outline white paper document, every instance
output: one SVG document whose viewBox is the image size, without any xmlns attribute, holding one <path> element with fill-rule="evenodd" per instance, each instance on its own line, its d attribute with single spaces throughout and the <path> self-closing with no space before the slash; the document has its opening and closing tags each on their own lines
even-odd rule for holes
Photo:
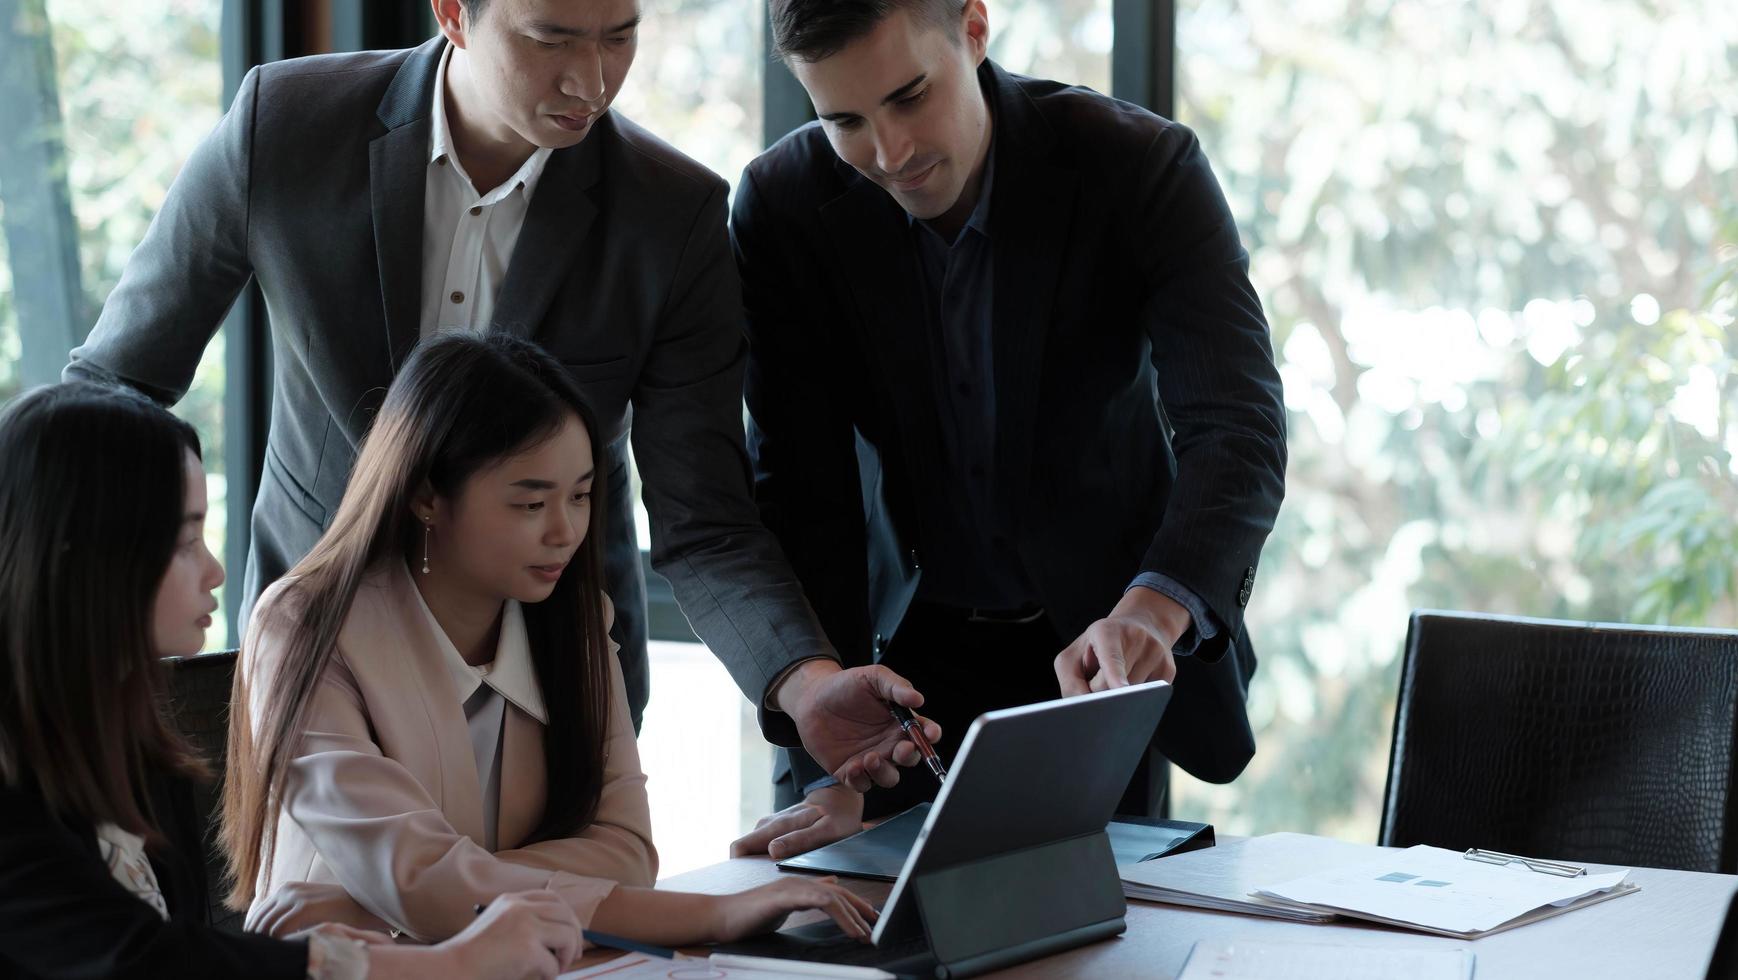
<svg viewBox="0 0 1738 980">
<path fill-rule="evenodd" d="M 1486 932 L 1547 906 L 1565 906 L 1591 895 L 1609 892 L 1623 885 L 1629 870 L 1570 877 L 1539 873 L 1519 864 L 1499 866 L 1466 859 L 1461 852 L 1420 845 L 1369 860 L 1260 887 L 1254 893 L 1260 897 L 1303 904 L 1440 931 L 1463 934 Z"/>
<path fill-rule="evenodd" d="M 1276 941 L 1224 940 L 1197 942 L 1177 980 L 1396 980 L 1468 980 L 1473 974 L 1474 955 L 1466 949 L 1411 949 Z"/>
<path fill-rule="evenodd" d="M 1289 879 L 1369 859 L 1379 852 L 1374 847 L 1297 833 L 1277 833 L 1241 840 L 1224 841 L 1213 847 L 1119 867 L 1126 898 L 1311 922 L 1326 922 L 1335 918 L 1333 913 L 1294 909 L 1251 896 L 1252 892 L 1265 883 Z"/>
</svg>

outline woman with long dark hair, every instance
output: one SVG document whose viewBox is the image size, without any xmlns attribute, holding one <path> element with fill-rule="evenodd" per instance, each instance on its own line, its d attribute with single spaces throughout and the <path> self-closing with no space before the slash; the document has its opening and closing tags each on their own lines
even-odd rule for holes
<svg viewBox="0 0 1738 980">
<path fill-rule="evenodd" d="M 224 571 L 202 542 L 207 499 L 196 435 L 184 422 L 134 392 L 81 382 L 40 388 L 21 396 L 0 414 L 0 703 L 0 975 L 8 977 L 97 977 L 234 976 L 344 980 L 439 976 L 550 976 L 580 948 L 578 925 L 569 907 L 543 892 L 499 901 L 466 933 L 437 948 L 397 947 L 383 936 L 338 925 L 320 926 L 292 942 L 220 931 L 208 925 L 203 828 L 195 816 L 192 782 L 209 778 L 206 765 L 166 721 L 160 707 L 160 658 L 199 653 Z"/>
<path fill-rule="evenodd" d="M 672 944 L 727 940 L 774 927 L 795 909 L 824 908 L 850 933 L 866 938 L 874 909 L 829 879 L 790 879 L 737 895 L 703 896 L 657 891 L 648 802 L 620 670 L 608 633 L 612 611 L 601 585 L 604 447 L 609 442 L 561 365 L 531 343 L 506 336 L 455 335 L 426 341 L 398 374 L 360 451 L 341 504 L 315 549 L 260 598 L 244 645 L 231 719 L 223 834 L 235 874 L 230 902 L 249 910 L 249 927 L 278 934 L 324 920 L 392 930 L 425 941 L 441 940 L 467 926 L 475 907 L 507 892 L 544 888 L 566 901 L 584 925 L 636 939 Z"/>
</svg>

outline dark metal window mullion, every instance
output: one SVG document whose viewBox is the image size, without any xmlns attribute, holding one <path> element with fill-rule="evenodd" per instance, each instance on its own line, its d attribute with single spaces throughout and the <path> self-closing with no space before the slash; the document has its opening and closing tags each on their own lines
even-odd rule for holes
<svg viewBox="0 0 1738 980">
<path fill-rule="evenodd" d="M 378 0 L 329 0 L 329 33 L 332 50 L 341 52 L 414 47 L 429 39 L 434 33 L 433 11 L 427 3 L 383 3 Z"/>
<path fill-rule="evenodd" d="M 47 10 L 42 0 L 0 0 L 0 90 L 7 94 L 0 102 L 0 206 L 10 263 L 12 295 L 21 351 L 19 379 L 24 388 L 58 381 L 69 350 L 83 341 L 91 320 L 83 290 L 76 223 L 67 178 L 67 156 L 58 96 L 59 84 Z"/>
<path fill-rule="evenodd" d="M 812 105 L 806 92 L 781 60 L 775 55 L 771 27 L 763 8 L 763 86 L 762 97 L 763 119 L 763 147 L 769 147 L 785 135 L 815 118 Z M 740 175 L 725 175 L 734 182 Z"/>
<path fill-rule="evenodd" d="M 1135 103 L 1168 118 L 1175 119 L 1176 71 L 1176 0 L 1113 0 L 1112 96 Z"/>
<path fill-rule="evenodd" d="M 225 591 L 225 610 L 232 646 L 240 641 L 237 619 L 243 591 L 240 587 L 250 544 L 250 516 L 263 468 L 272 394 L 270 330 L 263 298 L 256 282 L 248 283 L 225 319 L 224 463 L 226 478 L 226 540 L 224 561 L 229 573 L 229 586 Z M 220 47 L 226 111 L 247 72 L 257 66 L 286 56 L 286 0 L 223 0 Z"/>
</svg>

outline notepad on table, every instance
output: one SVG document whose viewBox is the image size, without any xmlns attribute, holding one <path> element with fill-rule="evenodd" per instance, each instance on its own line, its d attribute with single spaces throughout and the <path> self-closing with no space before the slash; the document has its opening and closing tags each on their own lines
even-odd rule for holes
<svg viewBox="0 0 1738 980">
<path fill-rule="evenodd" d="M 890 881 L 896 881 L 933 805 L 921 803 L 860 833 L 777 863 L 779 869 Z M 1111 820 L 1106 829 L 1116 863 L 1130 864 L 1215 846 L 1215 837 L 1212 825 L 1181 821 L 1134 818 Z"/>
<path fill-rule="evenodd" d="M 1627 881 L 1628 869 L 1598 874 L 1580 874 L 1570 877 L 1537 871 L 1521 863 L 1498 865 L 1470 859 L 1467 853 L 1420 845 L 1369 856 L 1362 860 L 1289 878 L 1276 874 L 1255 890 L 1255 897 L 1293 909 L 1340 914 L 1431 933 L 1462 938 L 1476 938 L 1639 891 L 1639 887 Z"/>
</svg>

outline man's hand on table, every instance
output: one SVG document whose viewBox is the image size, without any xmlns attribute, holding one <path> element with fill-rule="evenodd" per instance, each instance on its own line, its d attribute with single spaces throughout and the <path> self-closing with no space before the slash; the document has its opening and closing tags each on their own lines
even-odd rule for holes
<svg viewBox="0 0 1738 980">
<path fill-rule="evenodd" d="M 1152 589 L 1138 586 L 1130 588 L 1108 616 L 1096 622 L 1055 658 L 1054 667 L 1062 697 L 1069 697 L 1158 680 L 1172 681 L 1177 669 L 1172 649 L 1192 624 L 1188 610 L 1172 598 Z"/>
<path fill-rule="evenodd" d="M 730 853 L 732 858 L 764 854 L 777 861 L 820 847 L 861 831 L 864 800 L 862 795 L 844 786 L 830 786 L 811 792 L 804 801 L 761 819 L 753 831 L 732 843 Z"/>
</svg>

